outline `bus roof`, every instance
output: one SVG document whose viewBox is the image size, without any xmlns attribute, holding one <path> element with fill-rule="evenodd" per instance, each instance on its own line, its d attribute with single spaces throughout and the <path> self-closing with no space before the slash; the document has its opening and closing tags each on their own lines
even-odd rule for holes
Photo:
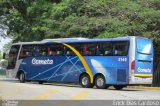
<svg viewBox="0 0 160 106">
<path fill-rule="evenodd" d="M 72 43 L 77 42 L 75 43 L 86 42 L 93 42 L 108 41 L 117 41 L 126 40 L 130 40 L 132 38 L 142 38 L 146 39 L 148 38 L 133 36 L 127 36 L 125 37 L 110 38 L 98 38 L 94 39 L 84 38 L 65 38 L 51 39 L 45 39 L 41 41 L 26 42 L 20 42 L 12 44 L 15 45 L 27 44 L 25 45 L 30 44 L 43 44 L 50 43 L 54 43 L 54 41 L 62 42 L 67 43 Z"/>
</svg>

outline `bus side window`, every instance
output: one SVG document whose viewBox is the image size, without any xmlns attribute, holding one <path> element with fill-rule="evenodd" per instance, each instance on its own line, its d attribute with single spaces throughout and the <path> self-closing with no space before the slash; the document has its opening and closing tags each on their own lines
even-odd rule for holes
<svg viewBox="0 0 160 106">
<path fill-rule="evenodd" d="M 62 55 L 62 51 L 58 50 L 57 53 L 58 56 L 61 56 Z"/>
<path fill-rule="evenodd" d="M 34 47 L 33 49 L 34 45 L 23 45 L 21 49 L 19 58 L 21 59 L 24 58 L 28 57 L 33 55 L 33 51 Z"/>
<path fill-rule="evenodd" d="M 83 50 L 82 55 L 85 55 L 83 56 L 87 55 L 87 45 L 85 44 L 83 45 L 82 46 Z"/>
<path fill-rule="evenodd" d="M 50 50 L 49 51 L 49 56 L 53 56 L 57 55 L 55 47 L 57 47 L 53 45 L 49 45 Z"/>
<path fill-rule="evenodd" d="M 128 44 L 125 40 L 125 43 L 124 41 L 122 42 L 116 42 L 114 45 L 114 55 L 119 56 L 123 56 L 127 55 L 128 51 Z"/>
<path fill-rule="evenodd" d="M 98 44 L 100 45 L 98 47 L 99 53 L 100 56 L 106 55 L 107 56 L 111 56 L 112 54 L 113 49 L 112 44 L 111 42 L 102 42 Z"/>
<path fill-rule="evenodd" d="M 39 56 L 47 56 L 48 54 L 48 49 L 47 45 L 44 45 L 40 44 L 39 46 L 38 44 L 39 54 L 38 52 Z"/>
<path fill-rule="evenodd" d="M 82 50 L 83 52 L 82 45 L 83 44 L 71 43 L 73 44 L 68 44 L 70 45 L 77 51 L 82 55 Z M 70 56 L 75 56 L 75 53 L 73 52 L 74 51 L 69 48 L 65 47 L 65 51 L 64 49 L 65 53 L 65 55 Z"/>
<path fill-rule="evenodd" d="M 83 43 L 79 43 L 81 44 L 77 44 L 75 48 L 78 50 L 81 55 L 83 55 L 83 45 L 82 47 Z"/>
<path fill-rule="evenodd" d="M 54 52 L 53 51 L 49 51 L 49 56 L 53 56 L 54 54 Z"/>
<path fill-rule="evenodd" d="M 88 43 L 83 45 L 83 50 L 82 54 L 85 56 L 95 56 L 96 54 L 96 44 L 92 43 Z"/>
<path fill-rule="evenodd" d="M 33 51 L 33 56 L 38 56 L 40 51 L 38 46 L 36 45 L 35 44 Z"/>
<path fill-rule="evenodd" d="M 50 49 L 49 54 L 48 52 L 49 56 L 62 56 L 64 53 L 64 47 L 63 46 L 58 44 L 53 44 L 55 45 L 49 45 Z"/>
<path fill-rule="evenodd" d="M 93 56 L 97 55 L 96 54 L 96 51 L 97 47 L 95 43 L 89 43 L 88 46 L 88 55 Z"/>
<path fill-rule="evenodd" d="M 74 54 L 74 53 L 70 48 L 66 48 L 66 46 L 64 52 L 65 50 L 64 54 L 67 56 L 73 56 Z"/>
<path fill-rule="evenodd" d="M 55 48 L 57 57 L 58 56 L 63 56 L 64 52 L 64 48 L 63 45 L 55 45 L 56 47 Z"/>
<path fill-rule="evenodd" d="M 26 57 L 32 56 L 32 53 L 30 52 L 26 52 Z"/>
</svg>

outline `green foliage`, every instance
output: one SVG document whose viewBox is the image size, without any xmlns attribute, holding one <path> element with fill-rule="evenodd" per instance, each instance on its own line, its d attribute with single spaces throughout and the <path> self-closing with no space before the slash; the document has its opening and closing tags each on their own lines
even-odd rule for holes
<svg viewBox="0 0 160 106">
<path fill-rule="evenodd" d="M 159 0 L 147 0 L 143 1 L 123 0 L 82 0 L 81 1 L 75 0 L 36 0 L 32 1 L 28 0 L 28 1 L 21 0 L 17 1 L 17 0 L 11 1 L 4 1 L 0 2 L 1 8 L 1 16 L 6 16 L 6 24 L 4 20 L 4 24 L 9 26 L 9 33 L 13 36 L 15 41 L 28 41 L 41 40 L 45 38 L 66 37 L 77 37 L 77 36 L 94 38 L 92 37 L 109 37 L 131 35 L 138 36 L 142 36 L 146 32 L 150 32 L 159 30 L 160 19 L 160 11 Z M 116 35 L 110 35 L 114 33 Z"/>
<path fill-rule="evenodd" d="M 105 31 L 106 32 L 102 32 L 99 36 L 96 37 L 99 38 L 112 38 L 117 37 L 126 36 L 118 33 L 117 33 Z"/>
<path fill-rule="evenodd" d="M 96 38 L 94 37 L 101 38 L 111 37 L 126 36 L 142 36 L 147 37 L 153 39 L 155 47 L 155 52 L 157 56 L 160 48 L 159 41 L 160 43 L 158 31 L 160 30 L 160 0 L 33 0 L 35 1 L 27 0 L 4 0 L 0 2 L 0 26 L 9 26 L 8 34 L 12 35 L 14 42 L 21 41 L 30 41 L 41 40 L 46 38 L 69 37 L 83 37 Z"/>
<path fill-rule="evenodd" d="M 158 32 L 152 32 L 150 38 L 151 39 L 153 40 L 154 48 L 154 50 L 155 58 L 160 61 L 160 31 L 156 31 Z"/>
<path fill-rule="evenodd" d="M 10 43 L 6 43 L 3 47 L 3 53 L 4 51 L 7 55 L 8 54 L 12 44 L 12 42 L 8 42 Z"/>
<path fill-rule="evenodd" d="M 3 57 L 2 56 L 1 50 L 0 53 L 0 61 Z"/>
</svg>

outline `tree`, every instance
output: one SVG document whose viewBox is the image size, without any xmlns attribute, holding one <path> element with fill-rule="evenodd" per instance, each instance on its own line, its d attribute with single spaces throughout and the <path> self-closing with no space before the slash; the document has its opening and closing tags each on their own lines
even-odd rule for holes
<svg viewBox="0 0 160 106">
<path fill-rule="evenodd" d="M 158 0 L 99 0 L 79 0 L 81 1 L 75 0 L 33 0 L 35 1 L 27 0 L 4 0 L 0 2 L 0 17 L 1 19 L 0 24 L 8 28 L 7 33 L 13 37 L 13 42 L 22 41 L 30 41 L 41 40 L 46 38 L 69 37 L 83 37 L 96 38 L 94 37 L 101 38 L 111 37 L 126 36 L 142 36 L 150 38 L 153 38 L 155 46 L 156 52 L 159 47 L 158 40 L 150 36 L 153 32 L 157 37 L 157 33 L 160 29 L 160 5 L 159 7 L 160 1 Z"/>
<path fill-rule="evenodd" d="M 64 1 L 58 0 L 39 0 L 29 1 L 20 0 L 18 1 L 1 1 L 0 4 L 1 17 L 3 20 L 3 25 L 7 25 L 9 28 L 8 34 L 9 33 L 13 35 L 15 41 L 26 41 L 41 40 L 45 38 L 64 37 L 73 37 L 77 36 L 86 37 L 112 37 L 119 36 L 132 35 L 136 36 L 143 35 L 147 32 L 157 31 L 159 28 L 159 23 L 160 12 L 158 4 L 160 3 L 159 0 L 134 1 L 130 0 L 125 0 L 123 1 L 119 0 L 113 1 L 115 0 L 83 0 L 79 1 L 75 0 L 62 0 Z"/>
<path fill-rule="evenodd" d="M 3 57 L 2 56 L 1 50 L 0 53 L 0 61 Z"/>
<path fill-rule="evenodd" d="M 38 0 L 33 1 L 27 0 L 29 1 L 20 0 L 14 1 L 16 0 L 11 1 L 7 1 L 1 1 L 0 4 L 1 17 L 0 18 L 3 19 L 3 25 L 7 25 L 9 27 L 8 34 L 12 35 L 13 36 L 13 40 L 14 42 L 21 41 L 31 41 L 44 39 L 46 36 L 45 35 L 50 31 L 48 27 L 49 19 L 47 22 L 47 18 L 49 14 L 50 10 L 52 6 L 52 2 L 54 2 L 54 0 L 50 1 Z M 58 0 L 56 0 L 55 2 L 56 4 Z"/>
<path fill-rule="evenodd" d="M 7 54 L 8 54 L 12 44 L 12 42 L 10 42 L 6 44 L 3 46 L 3 52 Z"/>
</svg>

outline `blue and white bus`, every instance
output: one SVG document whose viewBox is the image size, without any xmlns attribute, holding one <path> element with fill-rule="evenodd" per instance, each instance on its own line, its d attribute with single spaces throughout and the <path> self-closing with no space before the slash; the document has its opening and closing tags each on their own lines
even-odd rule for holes
<svg viewBox="0 0 160 106">
<path fill-rule="evenodd" d="M 98 88 L 105 88 L 109 86 L 113 86 L 117 89 L 121 89 L 126 86 L 132 84 L 152 84 L 153 60 L 153 47 L 152 40 L 146 38 L 130 36 L 130 37 L 107 38 L 103 39 L 98 39 L 76 38 L 52 39 L 46 39 L 42 41 L 30 42 L 22 42 L 13 44 L 10 50 L 8 63 L 7 72 L 6 71 L 8 77 L 17 78 L 22 82 L 29 81 L 37 81 L 41 84 L 45 82 L 58 82 L 80 83 L 82 87 L 87 87 L 85 88 L 93 87 L 94 85 Z"/>
</svg>

